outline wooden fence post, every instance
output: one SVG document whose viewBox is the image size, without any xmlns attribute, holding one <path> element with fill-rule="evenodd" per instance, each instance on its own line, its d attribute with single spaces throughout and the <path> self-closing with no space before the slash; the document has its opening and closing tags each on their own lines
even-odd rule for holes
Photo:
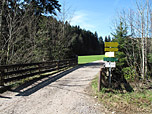
<svg viewBox="0 0 152 114">
<path fill-rule="evenodd" d="M 78 65 L 78 55 L 76 55 L 76 65 Z"/>
<path fill-rule="evenodd" d="M 57 70 L 59 70 L 59 60 L 57 60 Z"/>
<path fill-rule="evenodd" d="M 0 86 L 4 86 L 4 70 L 0 69 Z"/>
<path fill-rule="evenodd" d="M 98 91 L 102 90 L 101 89 L 101 81 L 103 68 L 100 69 L 100 70 L 98 82 Z"/>
</svg>

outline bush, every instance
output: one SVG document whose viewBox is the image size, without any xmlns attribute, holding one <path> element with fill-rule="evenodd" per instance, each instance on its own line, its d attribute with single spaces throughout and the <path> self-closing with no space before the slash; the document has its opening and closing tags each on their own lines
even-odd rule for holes
<svg viewBox="0 0 152 114">
<path fill-rule="evenodd" d="M 152 54 L 149 54 L 148 57 L 149 64 L 150 62 L 152 65 Z"/>
<path fill-rule="evenodd" d="M 127 80 L 134 81 L 136 77 L 134 68 L 130 67 L 126 67 L 122 69 L 123 74 L 125 79 Z"/>
</svg>

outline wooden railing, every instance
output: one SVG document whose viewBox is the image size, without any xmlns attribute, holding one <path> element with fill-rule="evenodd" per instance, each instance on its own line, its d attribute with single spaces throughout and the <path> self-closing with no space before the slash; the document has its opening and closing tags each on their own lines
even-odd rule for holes
<svg viewBox="0 0 152 114">
<path fill-rule="evenodd" d="M 22 79 L 27 79 L 25 78 L 32 77 L 38 75 L 39 75 L 50 72 L 55 72 L 60 70 L 66 68 L 72 67 L 78 64 L 78 59 L 76 58 L 73 59 L 59 60 L 47 62 L 32 63 L 26 64 L 17 64 L 4 66 L 0 66 L 0 86 L 4 86 L 8 84 L 7 83 L 18 81 Z"/>
</svg>

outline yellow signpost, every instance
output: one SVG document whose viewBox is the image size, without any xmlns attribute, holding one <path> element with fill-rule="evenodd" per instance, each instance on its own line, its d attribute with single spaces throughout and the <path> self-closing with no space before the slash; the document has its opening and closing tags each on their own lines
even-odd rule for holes
<svg viewBox="0 0 152 114">
<path fill-rule="evenodd" d="M 118 48 L 105 48 L 104 51 L 114 52 L 118 51 Z"/>
<path fill-rule="evenodd" d="M 118 51 L 118 48 L 117 48 L 119 44 L 117 43 L 119 42 L 105 42 L 105 47 L 104 51 L 106 51 L 104 59 L 104 61 L 110 61 L 106 63 L 105 66 L 105 67 L 109 67 L 109 85 L 111 85 L 111 67 L 116 67 L 116 65 L 115 61 L 119 61 L 118 60 L 117 58 L 114 58 L 114 52 Z"/>
<path fill-rule="evenodd" d="M 118 42 L 105 42 L 105 47 L 118 47 L 119 43 L 118 45 Z"/>
</svg>

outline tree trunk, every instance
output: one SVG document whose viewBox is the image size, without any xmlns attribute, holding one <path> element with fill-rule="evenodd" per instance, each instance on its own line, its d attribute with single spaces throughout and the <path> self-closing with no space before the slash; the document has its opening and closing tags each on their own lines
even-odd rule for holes
<svg viewBox="0 0 152 114">
<path fill-rule="evenodd" d="M 145 40 L 145 76 L 147 79 L 147 74 L 148 68 L 147 64 L 148 60 L 147 59 L 148 45 L 148 40 L 147 42 L 149 35 L 149 0 L 147 0 L 147 31 L 146 29 L 147 33 Z"/>
<path fill-rule="evenodd" d="M 4 0 L 2 0 L 0 3 L 0 37 L 2 37 L 2 18 L 3 12 Z"/>
<path fill-rule="evenodd" d="M 142 67 L 141 70 L 142 68 L 142 72 L 141 76 L 143 80 L 145 77 L 145 55 L 144 48 L 145 50 L 144 39 L 144 17 L 142 13 L 141 18 L 142 22 L 141 20 L 142 27 L 141 25 L 142 29 L 142 36 L 141 40 L 142 54 Z"/>
</svg>

